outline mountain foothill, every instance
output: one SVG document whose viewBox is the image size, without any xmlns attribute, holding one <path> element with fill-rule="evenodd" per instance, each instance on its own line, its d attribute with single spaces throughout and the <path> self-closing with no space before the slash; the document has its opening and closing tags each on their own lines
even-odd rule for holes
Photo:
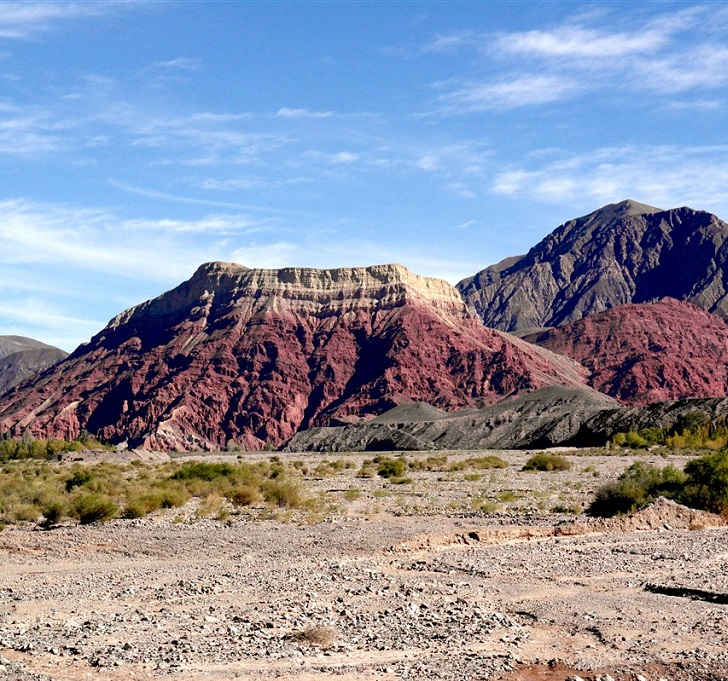
<svg viewBox="0 0 728 681">
<path fill-rule="evenodd" d="M 674 405 L 659 413 L 684 413 L 699 406 L 714 415 L 728 410 L 728 225 L 710 213 L 684 208 L 665 210 L 625 200 L 559 226 L 524 255 L 511 257 L 452 286 L 441 280 L 420 276 L 399 265 L 333 269 L 252 269 L 232 263 L 206 263 L 176 288 L 123 312 L 71 355 L 29 339 L 0 336 L 0 431 L 1 435 L 75 438 L 86 432 L 114 445 L 164 450 L 282 447 L 308 449 L 421 449 L 579 444 L 605 436 L 593 423 L 618 425 L 628 412 L 632 423 L 648 423 L 656 403 Z"/>
</svg>

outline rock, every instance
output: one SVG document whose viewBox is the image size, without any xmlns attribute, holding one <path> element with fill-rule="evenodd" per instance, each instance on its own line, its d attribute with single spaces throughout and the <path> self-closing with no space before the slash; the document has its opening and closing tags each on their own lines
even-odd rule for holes
<svg viewBox="0 0 728 681">
<path fill-rule="evenodd" d="M 722 319 L 690 303 L 668 298 L 652 304 L 625 304 L 557 328 L 523 337 L 552 351 L 575 359 L 590 370 L 589 382 L 592 387 L 627 404 L 645 404 L 659 401 L 703 397 L 725 397 L 728 393 L 728 327 Z"/>
<path fill-rule="evenodd" d="M 0 403 L 0 430 L 17 436 L 28 430 L 36 436 L 74 438 L 85 430 L 107 441 L 161 450 L 182 449 L 261 448 L 268 443 L 278 445 L 303 428 L 371 417 L 401 404 L 424 401 L 443 411 L 481 407 L 507 395 L 516 395 L 550 384 L 584 386 L 585 370 L 576 363 L 498 331 L 485 329 L 462 301 L 456 290 L 444 281 L 417 276 L 398 265 L 326 270 L 296 268 L 257 270 L 224 262 L 203 264 L 189 281 L 162 295 L 116 316 L 107 327 L 58 365 L 20 389 L 11 390 Z"/>
<path fill-rule="evenodd" d="M 728 296 L 724 282 L 728 281 L 728 225 L 712 214 L 687 208 L 664 210 L 630 201 L 609 205 L 588 215 L 563 224 L 530 250 L 527 255 L 510 258 L 483 270 L 474 276 L 459 283 L 458 288 L 487 326 L 508 331 L 524 331 L 564 325 L 624 303 L 639 303 L 667 297 L 689 301 L 724 318 L 728 317 Z"/>
</svg>

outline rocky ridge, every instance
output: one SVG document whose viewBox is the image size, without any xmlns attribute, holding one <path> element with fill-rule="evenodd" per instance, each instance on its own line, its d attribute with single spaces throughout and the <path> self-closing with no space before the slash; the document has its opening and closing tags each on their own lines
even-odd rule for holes
<svg viewBox="0 0 728 681">
<path fill-rule="evenodd" d="M 567 388 L 555 385 L 542 388 L 527 394 L 478 409 L 466 409 L 442 416 L 435 414 L 428 417 L 423 409 L 420 421 L 408 417 L 398 418 L 396 409 L 370 421 L 336 427 L 317 427 L 300 431 L 285 446 L 286 451 L 344 452 L 349 451 L 406 451 L 500 449 L 533 449 L 553 447 L 603 447 L 616 434 L 648 428 L 672 429 L 682 420 L 700 412 L 705 422 L 722 423 L 728 420 L 728 398 L 696 398 L 656 402 L 644 405 L 624 406 L 612 398 L 592 390 Z"/>
<path fill-rule="evenodd" d="M 640 303 L 667 297 L 688 301 L 724 318 L 728 317 L 728 225 L 714 215 L 685 207 L 663 210 L 628 200 L 611 205 L 561 225 L 523 256 L 509 258 L 460 282 L 458 288 L 466 300 L 477 312 L 486 326 L 514 332 L 533 330 L 563 325 L 625 303 Z"/>
<path fill-rule="evenodd" d="M 300 268 L 258 270 L 228 263 L 209 263 L 201 266 L 192 278 L 167 293 L 120 314 L 97 335 L 45 375 L 6 395 L 0 403 L 0 430 L 16 435 L 27 429 L 39 436 L 77 437 L 84 429 L 108 441 L 159 449 L 220 449 L 231 443 L 252 449 L 285 441 L 301 428 L 342 422 L 379 414 L 402 402 L 425 401 L 445 411 L 484 405 L 552 383 L 583 387 L 586 372 L 578 363 L 481 325 L 464 304 L 456 290 L 444 281 L 414 275 L 400 265 L 324 270 Z"/>
<path fill-rule="evenodd" d="M 728 325 L 720 318 L 690 303 L 667 298 L 653 304 L 625 304 L 554 329 L 524 336 L 526 340 L 578 361 L 590 371 L 589 383 L 595 389 L 611 396 L 626 404 L 639 404 L 696 397 L 724 397 L 728 395 Z"/>
</svg>

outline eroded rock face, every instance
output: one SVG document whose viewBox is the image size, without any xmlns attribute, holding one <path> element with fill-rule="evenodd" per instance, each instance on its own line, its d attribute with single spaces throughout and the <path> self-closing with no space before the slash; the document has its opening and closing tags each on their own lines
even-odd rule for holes
<svg viewBox="0 0 728 681">
<path fill-rule="evenodd" d="M 653 304 L 631 304 L 623 305 L 558 328 L 524 337 L 529 341 L 577 360 L 590 370 L 590 386 L 616 398 L 624 404 L 645 404 L 666 400 L 679 400 L 684 398 L 723 397 L 728 396 L 728 325 L 720 318 L 692 304 L 668 298 Z"/>
<path fill-rule="evenodd" d="M 458 288 L 487 326 L 508 331 L 534 330 L 562 325 L 625 303 L 641 303 L 668 297 L 689 301 L 724 318 L 728 318 L 728 225 L 710 213 L 684 208 L 662 210 L 631 201 L 623 201 L 561 225 L 525 255 L 507 259 L 459 283 Z"/>
<path fill-rule="evenodd" d="M 468 310 L 455 289 L 444 281 L 420 277 L 397 265 L 329 270 L 302 269 L 257 270 L 227 263 L 211 263 L 201 266 L 191 279 L 157 298 L 119 314 L 108 326 L 54 369 L 21 391 L 10 391 L 0 403 L 0 430 L 17 435 L 27 428 L 35 435 L 73 437 L 86 430 L 106 440 L 159 449 L 221 448 L 231 440 L 249 449 L 283 442 L 303 427 L 350 421 L 381 413 L 402 402 L 423 401 L 446 410 L 489 404 L 506 395 L 523 393 L 548 384 L 584 386 L 586 371 L 575 362 L 483 326 Z"/>
</svg>

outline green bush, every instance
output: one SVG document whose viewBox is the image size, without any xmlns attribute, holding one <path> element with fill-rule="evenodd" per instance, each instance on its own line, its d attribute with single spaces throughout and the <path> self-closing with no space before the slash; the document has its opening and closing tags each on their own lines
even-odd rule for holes
<svg viewBox="0 0 728 681">
<path fill-rule="evenodd" d="M 65 482 L 65 486 L 66 492 L 70 492 L 75 488 L 88 484 L 92 479 L 92 473 L 86 469 L 76 469 L 73 473 Z"/>
<path fill-rule="evenodd" d="M 79 520 L 80 524 L 87 524 L 109 520 L 116 516 L 118 512 L 118 508 L 111 498 L 107 496 L 95 493 L 85 493 L 76 498 L 74 504 L 74 510 Z"/>
<path fill-rule="evenodd" d="M 509 465 L 504 460 L 497 456 L 489 455 L 490 456 L 473 457 L 457 462 L 450 466 L 449 470 L 454 472 L 466 469 L 486 470 L 496 468 L 505 468 Z"/>
<path fill-rule="evenodd" d="M 303 505 L 305 501 L 299 486 L 293 481 L 281 478 L 266 481 L 261 485 L 261 490 L 263 497 L 266 502 L 280 507 L 289 508 L 299 508 Z"/>
<path fill-rule="evenodd" d="M 678 500 L 687 505 L 717 513 L 728 513 L 728 450 L 724 450 L 688 462 L 684 469 L 688 477 L 680 494 Z"/>
<path fill-rule="evenodd" d="M 597 491 L 595 497 L 587 510 L 590 515 L 602 517 L 609 517 L 621 514 L 630 513 L 645 506 L 659 496 L 674 498 L 680 494 L 687 478 L 685 474 L 674 467 L 670 465 L 662 469 L 642 462 L 638 462 L 633 464 L 624 471 L 615 482 L 608 483 L 600 487 Z"/>
<path fill-rule="evenodd" d="M 250 506 L 262 500 L 262 495 L 258 489 L 251 485 L 242 485 L 231 490 L 227 495 L 228 499 L 237 507 L 246 506 Z"/>
<path fill-rule="evenodd" d="M 44 522 L 43 524 L 49 527 L 56 524 L 64 517 L 68 514 L 68 506 L 65 500 L 59 497 L 57 497 L 46 502 L 41 508 L 41 512 L 44 518 Z"/>
<path fill-rule="evenodd" d="M 384 478 L 401 478 L 407 469 L 406 461 L 400 458 L 396 459 L 385 457 L 381 457 L 374 460 L 378 462 L 377 474 Z"/>
<path fill-rule="evenodd" d="M 206 481 L 212 481 L 218 478 L 232 475 L 235 471 L 235 467 L 228 463 L 192 462 L 183 465 L 169 477 L 173 480 L 189 480 L 196 479 Z"/>
<path fill-rule="evenodd" d="M 542 453 L 531 456 L 521 470 L 525 471 L 541 471 L 550 472 L 567 470 L 571 468 L 571 462 L 567 459 L 561 456 L 550 454 L 545 454 Z"/>
</svg>

